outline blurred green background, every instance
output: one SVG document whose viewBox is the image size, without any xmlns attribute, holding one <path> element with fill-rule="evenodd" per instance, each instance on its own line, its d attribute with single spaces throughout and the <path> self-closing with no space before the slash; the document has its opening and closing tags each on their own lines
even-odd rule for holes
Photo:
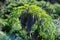
<svg viewBox="0 0 60 40">
<path fill-rule="evenodd" d="M 0 40 L 60 40 L 60 0 L 0 0 Z"/>
</svg>

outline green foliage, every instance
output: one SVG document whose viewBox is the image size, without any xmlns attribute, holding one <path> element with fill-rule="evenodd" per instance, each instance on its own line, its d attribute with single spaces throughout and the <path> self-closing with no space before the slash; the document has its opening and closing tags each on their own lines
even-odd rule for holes
<svg viewBox="0 0 60 40">
<path fill-rule="evenodd" d="M 9 7 L 14 6 L 21 6 L 25 4 L 35 4 L 36 0 L 6 0 L 7 4 L 10 4 L 7 6 L 11 6 Z"/>
<path fill-rule="evenodd" d="M 57 38 L 60 35 L 60 32 L 58 31 L 58 27 L 57 30 L 56 29 L 53 22 L 53 20 L 52 17 L 54 18 L 56 18 L 57 16 L 60 16 L 60 4 L 56 3 L 55 4 L 52 4 L 48 2 L 45 2 L 45 1 L 36 1 L 36 0 L 6 0 L 6 4 L 4 4 L 4 5 L 2 4 L 2 5 L 0 5 L 2 7 L 0 11 L 0 24 L 2 26 L 2 30 L 1 31 L 6 32 L 8 34 L 8 33 L 14 33 L 15 34 L 17 33 L 18 34 L 18 37 L 15 40 L 38 40 L 38 36 L 40 37 L 41 35 L 43 40 L 55 40 L 55 33 Z M 22 28 L 22 26 L 21 26 L 22 24 L 21 24 L 21 19 L 18 18 L 21 17 L 22 14 L 25 13 L 26 14 L 27 13 L 31 14 L 31 15 L 34 15 L 36 17 L 36 20 L 31 29 L 31 31 L 27 32 L 27 30 Z M 36 29 L 38 31 L 38 34 L 37 34 L 38 36 L 36 36 L 36 38 L 33 38 L 33 36 Z M 3 36 L 2 37 L 0 37 L 0 39 L 2 39 L 2 40 L 7 40 L 7 39 L 5 39 L 5 36 L 4 37 Z M 28 35 L 29 32 L 32 33 Z M 40 6 L 38 7 L 38 6 Z M 50 16 L 50 15 L 52 15 Z M 51 17 L 51 16 L 53 16 Z M 55 32 L 55 31 L 57 31 Z M 29 4 L 29 5 L 28 5 Z M 3 6 L 3 7 L 2 6 Z M 28 17 L 28 16 L 27 16 Z M 32 35 L 31 34 L 32 34 Z M 7 37 L 6 38 L 7 38 Z M 4 38 L 4 39 L 3 39 Z"/>
<path fill-rule="evenodd" d="M 32 34 L 35 32 L 35 30 L 38 30 L 40 36 L 42 36 L 43 40 L 54 40 L 55 38 L 54 38 L 55 36 L 54 36 L 54 33 L 55 33 L 55 28 L 51 17 L 45 12 L 45 10 L 42 9 L 42 8 L 35 5 L 28 5 L 27 4 L 23 6 L 20 6 L 20 7 L 14 7 L 8 18 L 6 19 L 6 23 L 5 23 L 5 20 L 3 20 L 1 19 L 1 24 L 3 24 L 3 25 L 6 24 L 6 25 L 9 25 L 11 28 L 9 32 L 11 32 L 11 33 L 18 33 L 20 35 L 20 37 L 24 38 L 26 40 L 32 39 L 32 35 L 31 35 L 31 37 L 30 37 L 27 35 L 28 32 L 27 31 L 24 31 L 22 30 L 22 26 L 21 26 L 21 20 L 19 20 L 19 17 L 21 17 L 22 14 L 23 14 L 23 12 L 27 12 L 27 13 L 33 14 L 33 15 L 37 16 L 38 21 L 37 19 L 32 28 L 32 30 L 31 30 Z M 33 29 L 34 27 L 35 29 Z M 29 10 L 27 11 L 27 10 Z M 28 17 L 28 16 L 27 16 Z M 41 21 L 41 22 L 40 22 Z M 4 24 L 3 23 L 4 23 Z M 7 24 L 6 23 L 7 23 Z M 5 26 L 6 27 L 6 26 Z M 8 29 L 9 30 L 9 29 Z M 6 31 L 5 32 L 6 32 Z"/>
<path fill-rule="evenodd" d="M 56 3 L 54 4 L 48 3 L 50 2 L 41 1 L 36 4 L 41 7 L 45 10 L 54 18 L 56 18 L 59 14 L 60 16 L 59 10 L 60 12 L 60 4 Z"/>
<path fill-rule="evenodd" d="M 60 5 L 58 3 L 52 4 L 50 2 L 40 1 L 39 2 L 35 0 L 6 0 L 6 4 L 5 5 L 7 6 L 3 6 L 3 8 L 1 10 L 1 15 L 0 13 L 1 17 L 5 18 L 5 16 L 3 16 L 7 13 L 8 15 L 10 11 L 11 12 L 13 7 L 23 6 L 24 4 L 28 4 L 33 5 L 31 4 L 37 5 L 41 7 L 45 10 L 54 18 L 55 18 L 59 15 L 60 15 L 59 13 L 60 9 Z M 59 9 L 58 10 L 58 8 L 59 8 Z"/>
<path fill-rule="evenodd" d="M 54 24 L 51 17 L 47 14 L 46 14 L 45 10 L 41 10 L 43 9 L 35 5 L 28 6 L 30 5 L 24 5 L 26 6 L 22 6 L 13 8 L 13 12 L 11 14 L 10 18 L 17 18 L 21 17 L 22 11 L 24 10 L 27 11 L 28 10 L 28 12 L 32 14 L 37 16 L 38 18 L 37 22 L 38 23 L 38 24 L 36 24 L 40 26 L 37 26 L 37 29 L 38 30 L 40 35 L 45 39 L 43 40 L 54 40 L 54 36 L 55 30 Z M 41 26 L 40 23 L 40 22 L 39 23 L 38 20 L 39 22 L 41 18 L 41 20 L 43 22 L 41 22 Z M 16 15 L 15 16 L 15 14 L 16 14 Z M 33 25 L 33 27 L 34 27 L 34 26 Z M 35 30 L 36 30 L 36 29 L 35 28 Z M 26 10 L 26 9 L 27 9 L 27 10 Z"/>
<path fill-rule="evenodd" d="M 7 23 L 5 19 L 0 18 L 0 25 L 5 26 Z"/>
<path fill-rule="evenodd" d="M 5 33 L 4 35 L 4 33 L 0 31 L 0 40 L 10 40 L 8 36 L 7 37 Z"/>
<path fill-rule="evenodd" d="M 59 39 L 60 35 L 60 20 L 59 19 L 60 18 L 54 20 L 54 21 L 56 28 L 56 36 L 57 40 Z"/>
<path fill-rule="evenodd" d="M 11 14 L 9 13 L 13 11 L 11 10 L 15 7 L 22 6 L 25 4 L 31 4 L 29 5 L 34 4 L 36 4 L 36 0 L 5 0 L 5 4 L 1 4 L 1 7 L 0 14 L 1 12 L 0 17 L 7 19 L 5 18 L 8 18 L 4 15 L 6 14 Z M 10 15 L 8 15 L 8 16 L 9 16 Z"/>
<path fill-rule="evenodd" d="M 55 6 L 56 14 L 60 15 L 60 11 L 59 13 L 60 9 L 60 4 L 55 3 L 57 4 L 53 5 Z"/>
</svg>

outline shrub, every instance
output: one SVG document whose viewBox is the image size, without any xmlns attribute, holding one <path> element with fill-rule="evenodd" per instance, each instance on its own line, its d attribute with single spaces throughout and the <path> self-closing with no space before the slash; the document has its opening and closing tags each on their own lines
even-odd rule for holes
<svg viewBox="0 0 60 40">
<path fill-rule="evenodd" d="M 33 24 L 37 25 L 37 27 L 35 25 L 36 29 L 30 31 L 32 31 L 32 34 L 34 33 L 35 30 L 38 30 L 39 36 L 42 36 L 43 40 L 54 40 L 54 38 L 55 36 L 54 36 L 54 33 L 55 33 L 55 27 L 54 27 L 54 24 L 52 19 L 51 16 L 48 15 L 48 14 L 45 12 L 45 10 L 43 10 L 42 8 L 35 5 L 31 5 L 30 7 L 29 5 L 21 6 L 20 7 L 15 7 L 13 8 L 13 12 L 10 14 L 10 17 L 8 19 L 10 19 L 8 21 L 10 25 L 13 27 L 13 26 L 15 23 L 19 23 L 16 25 L 18 27 L 21 27 L 21 26 L 18 26 L 18 24 L 21 25 L 21 20 L 19 20 L 19 17 L 21 17 L 22 14 L 23 14 L 23 12 L 26 12 L 32 15 L 32 14 L 38 17 L 38 20 L 36 20 L 37 24 L 36 23 Z M 28 33 L 28 30 L 26 31 Z M 34 25 L 32 27 L 34 27 Z M 29 10 L 27 11 L 27 10 Z M 25 11 L 24 11 L 25 10 Z M 26 14 L 26 13 L 25 13 Z M 28 17 L 28 16 L 27 16 Z M 24 30 L 24 29 L 23 29 Z M 23 33 L 22 33 L 23 34 Z M 28 36 L 27 36 L 28 37 Z M 32 36 L 31 36 L 32 37 Z M 27 39 L 28 39 L 28 38 Z"/>
</svg>

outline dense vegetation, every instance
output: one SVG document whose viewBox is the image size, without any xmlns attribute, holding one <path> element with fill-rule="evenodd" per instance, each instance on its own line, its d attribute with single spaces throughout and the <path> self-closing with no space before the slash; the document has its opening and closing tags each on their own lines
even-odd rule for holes
<svg viewBox="0 0 60 40">
<path fill-rule="evenodd" d="M 60 1 L 58 0 L 0 0 L 0 40 L 60 40 L 59 36 L 60 38 Z"/>
</svg>

